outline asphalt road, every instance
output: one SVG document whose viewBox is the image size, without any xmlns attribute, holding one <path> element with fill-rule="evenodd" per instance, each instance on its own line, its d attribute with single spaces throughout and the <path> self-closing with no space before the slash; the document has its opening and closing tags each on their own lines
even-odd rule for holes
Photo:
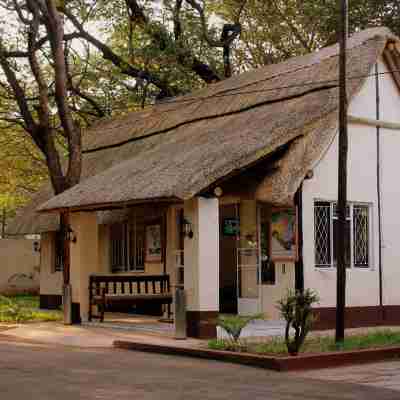
<svg viewBox="0 0 400 400">
<path fill-rule="evenodd" d="M 21 342 L 11 342 L 3 338 L 0 342 L 0 400 L 73 400 L 100 399 L 115 400 L 182 399 L 189 400 L 196 399 L 295 400 L 303 399 L 312 400 L 343 400 L 350 399 L 373 400 L 400 399 L 400 392 L 387 389 L 337 382 L 333 382 L 293 376 L 253 368 L 210 361 L 108 349 L 83 349 L 59 346 L 38 345 Z"/>
</svg>

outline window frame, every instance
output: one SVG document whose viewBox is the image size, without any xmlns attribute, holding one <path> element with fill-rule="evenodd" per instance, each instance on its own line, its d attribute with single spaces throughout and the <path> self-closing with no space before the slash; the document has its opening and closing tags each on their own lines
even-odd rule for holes
<svg viewBox="0 0 400 400">
<path fill-rule="evenodd" d="M 373 203 L 350 201 L 346 203 L 349 208 L 349 214 L 347 218 L 350 223 L 350 264 L 346 269 L 367 270 L 373 270 L 373 224 Z M 313 206 L 313 223 L 314 235 L 313 239 L 314 259 L 314 268 L 317 270 L 336 270 L 336 264 L 334 261 L 334 226 L 333 221 L 338 219 L 337 215 L 335 215 L 335 208 L 337 201 L 321 199 L 314 199 Z M 329 217 L 330 250 L 330 264 L 316 264 L 316 237 L 317 233 L 316 228 L 316 218 L 315 209 L 318 203 L 325 203 L 330 206 Z M 356 265 L 355 262 L 355 238 L 354 236 L 355 232 L 354 209 L 356 207 L 366 207 L 368 210 L 368 266 Z"/>
</svg>

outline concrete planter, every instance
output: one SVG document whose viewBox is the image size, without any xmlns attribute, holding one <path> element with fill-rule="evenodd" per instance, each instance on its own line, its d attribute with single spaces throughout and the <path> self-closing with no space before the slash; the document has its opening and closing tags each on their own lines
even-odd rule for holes
<svg viewBox="0 0 400 400">
<path fill-rule="evenodd" d="M 400 358 L 400 346 L 351 351 L 310 354 L 301 354 L 297 356 L 267 356 L 255 354 L 213 350 L 200 348 L 188 347 L 177 347 L 170 345 L 162 345 L 138 342 L 120 341 L 114 341 L 114 347 L 128 350 L 149 352 L 162 354 L 177 355 L 207 359 L 228 362 L 246 365 L 283 372 L 289 371 L 317 369 L 346 365 L 368 363 L 387 359 Z"/>
</svg>

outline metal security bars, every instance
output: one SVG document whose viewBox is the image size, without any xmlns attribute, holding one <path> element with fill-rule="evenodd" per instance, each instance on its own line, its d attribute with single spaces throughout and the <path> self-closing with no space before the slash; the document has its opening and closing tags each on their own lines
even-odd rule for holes
<svg viewBox="0 0 400 400">
<path fill-rule="evenodd" d="M 133 223 L 124 222 L 113 224 L 110 230 L 110 259 L 112 272 L 137 271 L 144 271 L 144 255 L 145 247 L 144 228 L 143 224 L 137 224 L 135 220 Z"/>
<path fill-rule="evenodd" d="M 315 203 L 314 210 L 314 219 L 315 241 L 314 239 L 315 247 L 315 263 L 316 267 L 331 267 L 331 247 L 332 249 L 331 240 L 331 203 L 319 202 Z"/>
<path fill-rule="evenodd" d="M 353 208 L 354 234 L 354 266 L 359 267 L 369 267 L 369 210 L 368 206 L 355 205 Z"/>
<path fill-rule="evenodd" d="M 346 232 L 348 245 L 346 249 L 346 263 L 348 267 L 366 268 L 370 268 L 370 205 L 352 203 L 347 206 L 346 218 L 347 218 Z M 338 231 L 337 226 L 337 219 L 336 202 L 318 201 L 314 205 L 314 233 L 315 255 L 315 266 L 318 268 L 330 268 L 336 266 L 337 244 Z"/>
</svg>

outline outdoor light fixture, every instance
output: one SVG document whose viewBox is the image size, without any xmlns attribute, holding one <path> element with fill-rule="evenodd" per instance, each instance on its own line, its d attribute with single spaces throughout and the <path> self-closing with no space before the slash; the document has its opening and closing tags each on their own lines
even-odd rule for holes
<svg viewBox="0 0 400 400">
<path fill-rule="evenodd" d="M 188 237 L 188 238 L 192 239 L 194 235 L 191 222 L 189 221 L 184 217 L 183 217 L 181 221 L 182 235 L 183 233 L 184 237 Z"/>
<path fill-rule="evenodd" d="M 33 244 L 33 248 L 34 252 L 39 252 L 41 251 L 40 242 L 38 241 L 34 241 Z"/>
<path fill-rule="evenodd" d="M 69 225 L 66 230 L 66 240 L 72 242 L 72 243 L 76 243 L 77 242 L 77 238 L 75 233 Z"/>
<path fill-rule="evenodd" d="M 214 189 L 214 193 L 216 197 L 221 197 L 223 195 L 223 191 L 221 187 L 217 187 Z"/>
<path fill-rule="evenodd" d="M 305 179 L 309 180 L 312 179 L 313 179 L 314 175 L 314 171 L 312 170 L 308 170 L 306 174 Z"/>
</svg>

